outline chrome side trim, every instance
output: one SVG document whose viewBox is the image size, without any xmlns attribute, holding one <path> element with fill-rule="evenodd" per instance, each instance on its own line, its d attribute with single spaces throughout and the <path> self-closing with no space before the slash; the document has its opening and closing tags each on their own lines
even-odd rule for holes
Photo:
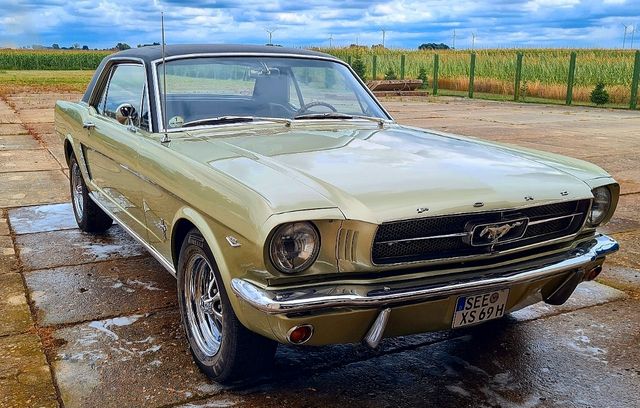
<svg viewBox="0 0 640 408">
<path fill-rule="evenodd" d="M 372 349 L 375 349 L 379 344 L 382 339 L 389 317 L 391 310 L 390 308 L 384 308 L 378 315 L 376 319 L 367 333 L 363 339 L 363 342 Z"/>
<path fill-rule="evenodd" d="M 573 217 L 584 215 L 581 213 L 572 213 L 574 214 L 570 214 L 562 216 L 561 216 L 545 219 L 535 221 L 531 221 L 528 225 L 534 225 L 558 220 L 568 218 L 575 218 Z"/>
<path fill-rule="evenodd" d="M 367 287 L 366 292 L 353 285 L 321 285 L 296 289 L 290 289 L 278 291 L 262 288 L 244 279 L 234 278 L 231 282 L 232 289 L 239 298 L 260 311 L 269 314 L 281 314 L 305 312 L 345 307 L 373 308 L 408 302 L 422 302 L 444 297 L 501 287 L 508 287 L 518 284 L 531 282 L 571 272 L 580 272 L 601 264 L 606 256 L 618 250 L 619 246 L 616 241 L 605 235 L 600 235 L 568 252 L 554 257 L 538 259 L 521 271 L 513 272 L 513 267 L 503 268 L 505 274 L 495 277 L 483 277 L 480 271 L 477 279 L 455 280 L 449 282 L 414 288 L 403 288 L 394 290 L 384 287 Z"/>
<path fill-rule="evenodd" d="M 131 236 L 143 246 L 165 269 L 175 277 L 176 273 L 174 266 L 169 262 L 156 250 L 152 247 L 146 242 L 136 233 L 125 224 L 121 221 L 105 206 L 101 203 L 95 197 L 95 192 L 91 192 L 89 196 L 93 201 L 119 225 Z"/>
<path fill-rule="evenodd" d="M 471 235 L 471 232 L 464 232 L 462 233 L 458 233 L 439 235 L 420 237 L 403 239 L 383 241 L 378 242 L 374 242 L 374 244 L 393 244 L 401 242 L 406 242 L 426 240 L 436 239 L 449 238 L 459 237 L 463 237 Z"/>
</svg>

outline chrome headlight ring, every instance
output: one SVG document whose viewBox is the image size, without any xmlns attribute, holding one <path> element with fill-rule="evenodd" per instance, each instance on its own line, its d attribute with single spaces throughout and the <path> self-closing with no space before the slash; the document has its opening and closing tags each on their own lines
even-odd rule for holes
<svg viewBox="0 0 640 408">
<path fill-rule="evenodd" d="M 605 220 L 611 209 L 612 197 L 612 193 L 608 186 L 602 186 L 592 189 L 593 199 L 591 209 L 588 218 L 588 224 L 592 227 L 596 227 L 602 223 Z"/>
<path fill-rule="evenodd" d="M 310 222 L 295 222 L 283 224 L 276 228 L 271 236 L 269 243 L 269 255 L 271 262 L 275 268 L 281 272 L 289 274 L 298 273 L 308 269 L 317 259 L 320 249 L 320 235 L 316 227 Z"/>
</svg>

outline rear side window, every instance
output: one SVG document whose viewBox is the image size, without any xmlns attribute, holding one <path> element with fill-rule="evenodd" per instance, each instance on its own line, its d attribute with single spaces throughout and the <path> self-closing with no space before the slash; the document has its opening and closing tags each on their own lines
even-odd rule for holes
<svg viewBox="0 0 640 408">
<path fill-rule="evenodd" d="M 110 74 L 110 78 L 96 109 L 100 114 L 116 119 L 116 111 L 119 106 L 126 103 L 133 106 L 137 114 L 133 122 L 134 126 L 141 127 L 141 124 L 148 129 L 148 113 L 146 109 L 146 100 L 143 104 L 143 98 L 145 87 L 145 75 L 143 65 L 125 64 L 113 66 Z"/>
</svg>

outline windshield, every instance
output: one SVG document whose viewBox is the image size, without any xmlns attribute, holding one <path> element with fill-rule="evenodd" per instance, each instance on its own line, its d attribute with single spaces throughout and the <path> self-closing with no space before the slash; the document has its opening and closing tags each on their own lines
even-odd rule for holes
<svg viewBox="0 0 640 408">
<path fill-rule="evenodd" d="M 363 116 L 389 119 L 347 67 L 332 61 L 297 58 L 269 57 L 203 57 L 166 61 L 166 95 L 167 125 L 168 129 L 211 123 L 228 123 L 233 119 L 244 121 L 259 118 L 301 119 L 306 118 L 344 118 Z M 161 99 L 164 91 L 163 64 L 159 62 L 157 70 Z"/>
</svg>

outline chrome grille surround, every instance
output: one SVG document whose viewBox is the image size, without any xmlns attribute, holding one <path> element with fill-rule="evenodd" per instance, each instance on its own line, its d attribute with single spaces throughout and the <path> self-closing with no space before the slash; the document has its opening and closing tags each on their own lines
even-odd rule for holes
<svg viewBox="0 0 640 408">
<path fill-rule="evenodd" d="M 444 261 L 454 258 L 471 258 L 516 251 L 534 246 L 541 246 L 576 236 L 583 229 L 591 203 L 591 199 L 585 199 L 514 209 L 440 216 L 390 222 L 379 225 L 372 245 L 372 264 L 377 265 L 385 265 L 431 261 Z M 506 241 L 474 246 L 470 245 L 471 236 L 475 226 L 487 224 L 503 224 L 509 221 L 524 218 L 528 220 L 526 229 L 520 238 Z"/>
</svg>

